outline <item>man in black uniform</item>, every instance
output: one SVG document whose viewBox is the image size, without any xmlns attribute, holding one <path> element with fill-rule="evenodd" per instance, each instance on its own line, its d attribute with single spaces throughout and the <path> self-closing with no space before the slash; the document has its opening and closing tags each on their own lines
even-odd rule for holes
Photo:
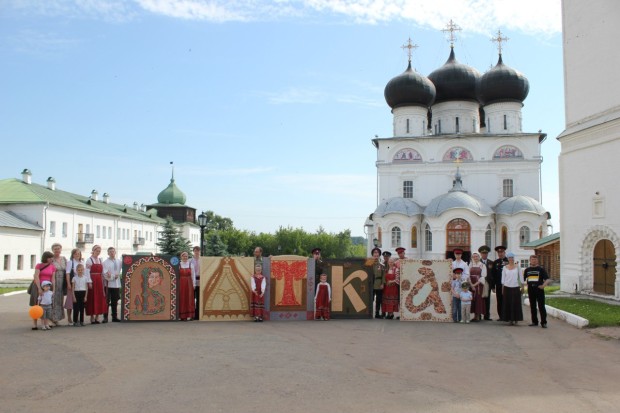
<svg viewBox="0 0 620 413">
<path fill-rule="evenodd" d="M 375 319 L 380 319 L 385 318 L 381 311 L 382 302 L 382 298 L 383 288 L 385 283 L 384 268 L 380 261 L 381 254 L 381 250 L 375 246 L 372 251 L 372 260 L 373 282 L 373 291 L 375 306 Z"/>
<path fill-rule="evenodd" d="M 502 292 L 502 273 L 503 267 L 509 262 L 505 255 L 506 247 L 501 245 L 494 248 L 497 253 L 498 259 L 494 261 L 493 266 L 492 274 L 493 274 L 494 287 L 493 289 L 496 294 L 497 310 L 499 317 L 498 321 L 503 321 L 502 314 L 503 295 Z"/>
<path fill-rule="evenodd" d="M 530 266 L 526 268 L 523 274 L 524 279 L 527 283 L 529 302 L 530 300 L 531 318 L 532 322 L 528 326 L 538 326 L 537 307 L 540 312 L 542 328 L 547 328 L 547 315 L 545 305 L 545 296 L 544 289 L 551 281 L 545 269 L 538 264 L 538 258 L 535 254 L 530 257 Z"/>
<path fill-rule="evenodd" d="M 481 256 L 481 262 L 486 265 L 487 273 L 487 277 L 486 275 L 484 290 L 487 294 L 484 298 L 485 305 L 485 309 L 484 320 L 491 320 L 490 316 L 491 300 L 491 291 L 494 285 L 493 278 L 493 266 L 494 262 L 488 258 L 488 254 L 490 251 L 490 247 L 486 245 L 482 245 L 478 250 Z"/>
</svg>

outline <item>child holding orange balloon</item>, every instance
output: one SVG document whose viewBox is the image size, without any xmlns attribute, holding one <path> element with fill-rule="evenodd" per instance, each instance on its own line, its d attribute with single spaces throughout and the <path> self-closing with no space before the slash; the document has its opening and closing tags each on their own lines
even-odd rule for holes
<svg viewBox="0 0 620 413">
<path fill-rule="evenodd" d="M 51 290 L 52 283 L 49 281 L 44 281 L 40 284 L 43 291 L 40 295 L 38 299 L 38 303 L 43 309 L 43 314 L 41 317 L 41 321 L 43 325 L 41 330 L 51 330 L 49 323 L 52 317 L 52 307 L 53 293 Z"/>
</svg>

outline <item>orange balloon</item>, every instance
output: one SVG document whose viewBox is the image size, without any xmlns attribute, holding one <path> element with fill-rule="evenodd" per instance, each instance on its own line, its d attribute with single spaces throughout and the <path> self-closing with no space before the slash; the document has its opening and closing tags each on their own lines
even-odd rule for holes
<svg viewBox="0 0 620 413">
<path fill-rule="evenodd" d="M 32 319 L 39 319 L 43 315 L 44 311 L 42 307 L 38 305 L 36 305 L 31 307 L 30 306 L 29 314 Z"/>
</svg>

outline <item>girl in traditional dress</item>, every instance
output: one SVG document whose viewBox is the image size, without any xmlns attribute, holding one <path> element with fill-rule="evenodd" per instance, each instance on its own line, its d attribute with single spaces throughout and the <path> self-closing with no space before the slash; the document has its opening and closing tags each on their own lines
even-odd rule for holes
<svg viewBox="0 0 620 413">
<path fill-rule="evenodd" d="M 72 325 L 73 296 L 72 291 L 73 286 L 72 281 L 74 276 L 77 274 L 76 269 L 79 264 L 84 264 L 82 257 L 81 249 L 76 248 L 71 251 L 70 259 L 67 261 L 66 272 L 67 293 L 66 297 L 64 307 L 67 313 L 68 324 Z"/>
<path fill-rule="evenodd" d="M 252 291 L 250 307 L 251 316 L 253 316 L 255 322 L 263 322 L 264 302 L 264 295 L 266 288 L 266 280 L 262 273 L 262 264 L 259 263 L 254 265 L 254 273 L 251 279 L 251 289 Z"/>
<path fill-rule="evenodd" d="M 487 275 L 487 268 L 485 264 L 480 261 L 480 255 L 475 252 L 472 255 L 472 261 L 469 265 L 469 281 L 473 294 L 473 298 L 471 311 L 474 313 L 474 317 L 472 321 L 477 322 L 481 320 L 485 313 L 486 309 L 483 295 L 486 277 Z"/>
<path fill-rule="evenodd" d="M 509 252 L 506 256 L 508 259 L 508 263 L 503 267 L 501 280 L 503 292 L 503 309 L 502 320 L 509 322 L 510 325 L 514 325 L 523 320 L 521 297 L 521 291 L 523 283 L 521 272 L 514 259 L 515 257 L 514 253 Z"/>
<path fill-rule="evenodd" d="M 52 315 L 51 319 L 54 325 L 58 325 L 58 322 L 64 318 L 63 298 L 66 293 L 68 287 L 65 283 L 67 261 L 65 257 L 61 256 L 62 248 L 61 244 L 57 243 L 54 243 L 51 248 L 54 255 L 54 259 L 53 264 L 55 268 L 54 278 L 55 282 L 53 291 Z"/>
<path fill-rule="evenodd" d="M 180 276 L 179 281 L 179 316 L 182 321 L 191 321 L 195 315 L 194 288 L 196 283 L 195 278 L 195 272 L 194 267 L 189 260 L 188 252 L 182 252 L 180 256 L 181 260 L 179 267 Z"/>
<path fill-rule="evenodd" d="M 330 286 L 327 282 L 327 274 L 320 274 L 320 281 L 316 288 L 315 299 L 315 320 L 321 320 L 321 319 L 326 321 L 330 319 L 331 290 Z"/>
<path fill-rule="evenodd" d="M 396 269 L 394 263 L 394 261 L 391 257 L 388 261 L 388 267 L 385 276 L 386 283 L 383 292 L 383 303 L 382 301 L 383 310 L 386 314 L 386 319 L 394 319 L 394 312 L 399 312 L 399 288 L 396 277 Z"/>
<path fill-rule="evenodd" d="M 86 260 L 85 271 L 86 277 L 90 280 L 89 289 L 88 300 L 86 303 L 86 314 L 90 316 L 90 320 L 91 324 L 100 324 L 99 316 L 107 313 L 107 302 L 104 285 L 103 272 L 103 267 L 102 262 L 99 256 L 101 252 L 101 247 L 98 245 L 94 245 L 92 249 L 91 257 Z"/>
</svg>

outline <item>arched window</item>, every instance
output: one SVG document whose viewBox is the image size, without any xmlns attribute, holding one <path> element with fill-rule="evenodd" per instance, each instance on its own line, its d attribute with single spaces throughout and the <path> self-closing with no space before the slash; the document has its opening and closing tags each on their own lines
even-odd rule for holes
<svg viewBox="0 0 620 413">
<path fill-rule="evenodd" d="M 417 227 L 415 226 L 414 225 L 411 229 L 411 248 L 417 248 Z"/>
<path fill-rule="evenodd" d="M 396 226 L 392 228 L 391 233 L 391 243 L 392 247 L 397 247 L 401 246 L 401 229 L 397 226 Z"/>
<path fill-rule="evenodd" d="M 492 230 L 490 224 L 486 226 L 488 227 L 487 228 L 485 234 L 485 245 L 490 246 L 492 245 Z"/>
<path fill-rule="evenodd" d="M 507 248 L 508 248 L 508 236 L 507 227 L 503 226 L 501 229 L 501 245 Z"/>
<path fill-rule="evenodd" d="M 447 225 L 447 250 L 451 250 L 455 248 L 462 248 L 467 251 L 470 250 L 470 231 L 471 229 L 469 224 L 465 219 L 457 218 L 450 221 Z"/>
<path fill-rule="evenodd" d="M 520 246 L 522 246 L 525 244 L 530 242 L 530 231 L 529 227 L 525 226 L 524 226 L 520 228 Z"/>
<path fill-rule="evenodd" d="M 432 243 L 432 233 L 429 225 L 427 224 L 426 223 L 425 230 L 425 251 L 432 251 L 433 248 Z"/>
</svg>

